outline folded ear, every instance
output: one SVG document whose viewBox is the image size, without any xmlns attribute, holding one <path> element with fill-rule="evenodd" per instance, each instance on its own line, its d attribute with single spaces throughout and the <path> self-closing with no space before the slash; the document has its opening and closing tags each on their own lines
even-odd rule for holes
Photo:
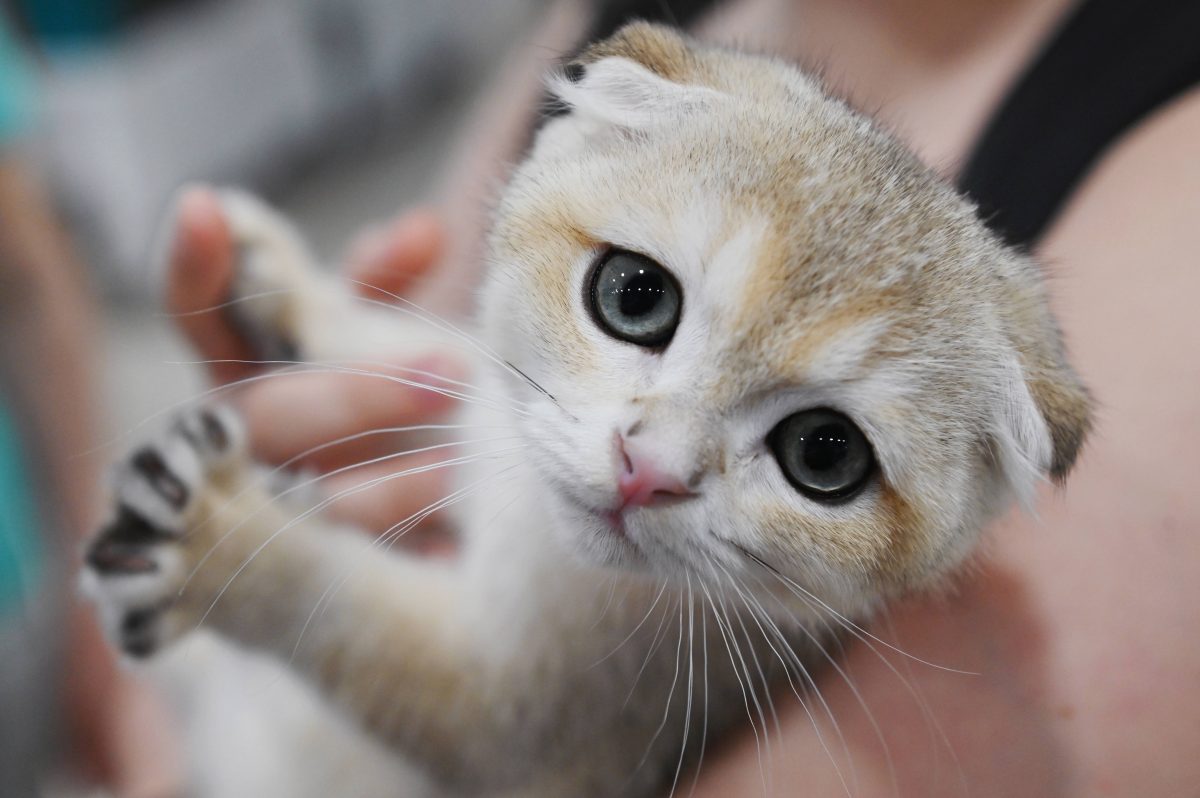
<svg viewBox="0 0 1200 798">
<path fill-rule="evenodd" d="M 1012 441 L 1022 448 L 1031 464 L 1057 482 L 1061 482 L 1073 466 L 1092 424 L 1093 401 L 1082 381 L 1068 361 L 1061 332 L 1050 311 L 1039 267 L 1029 259 L 1021 258 L 1015 272 L 1002 281 L 1009 301 L 1005 319 L 1015 351 L 1014 380 L 1020 381 L 1010 386 L 1006 403 L 1006 413 Z"/>
<path fill-rule="evenodd" d="M 591 121 L 628 129 L 645 129 L 678 117 L 678 113 L 703 106 L 720 98 L 722 93 L 700 84 L 695 73 L 696 60 L 685 39 L 669 28 L 642 23 L 634 23 L 623 28 L 612 37 L 588 48 L 561 73 L 549 77 L 548 84 L 553 94 L 575 112 Z"/>
<path fill-rule="evenodd" d="M 664 124 L 678 117 L 679 113 L 698 108 L 719 98 L 720 93 L 708 88 L 675 83 L 659 76 L 638 63 L 620 57 L 610 57 L 593 63 L 573 75 L 574 79 L 563 75 L 552 76 L 547 83 L 553 94 L 575 112 L 591 121 L 628 129 L 645 129 Z"/>
<path fill-rule="evenodd" d="M 574 62 L 586 71 L 588 66 L 609 58 L 618 58 L 636 63 L 648 71 L 666 80 L 676 83 L 694 83 L 699 62 L 687 38 L 673 28 L 643 22 L 633 22 L 622 27 L 610 37 L 586 48 Z"/>
<path fill-rule="evenodd" d="M 549 90 L 569 111 L 550 121 L 538 132 L 532 158 L 552 160 L 577 157 L 583 150 L 604 146 L 605 142 L 630 132 L 660 129 L 679 122 L 681 116 L 719 101 L 726 95 L 699 82 L 696 75 L 689 72 L 697 61 L 686 39 L 670 29 L 643 23 L 635 23 L 625 27 L 612 37 L 590 47 L 561 71 L 546 78 Z"/>
<path fill-rule="evenodd" d="M 1052 351 L 1039 353 L 1026 364 L 1026 383 L 1030 394 L 1047 426 L 1052 448 L 1047 472 L 1056 481 L 1061 482 L 1072 467 L 1092 425 L 1093 400 L 1073 369 L 1066 361 L 1059 339 Z"/>
</svg>

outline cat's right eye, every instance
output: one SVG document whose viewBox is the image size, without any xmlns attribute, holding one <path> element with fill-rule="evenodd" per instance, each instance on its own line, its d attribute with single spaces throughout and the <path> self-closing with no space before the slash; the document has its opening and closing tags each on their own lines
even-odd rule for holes
<svg viewBox="0 0 1200 798">
<path fill-rule="evenodd" d="M 875 457 L 866 436 L 847 416 L 827 408 L 816 408 L 793 414 L 780 422 L 768 436 L 768 442 L 781 469 L 789 482 L 808 497 L 820 500 L 844 500 L 856 494 L 875 470 Z"/>
<path fill-rule="evenodd" d="M 624 250 L 614 249 L 602 256 L 597 262 L 587 284 L 587 301 L 592 315 L 598 325 L 613 337 L 644 347 L 659 348 L 669 343 L 679 322 L 682 304 L 682 293 L 676 280 L 666 269 L 646 256 Z"/>
</svg>

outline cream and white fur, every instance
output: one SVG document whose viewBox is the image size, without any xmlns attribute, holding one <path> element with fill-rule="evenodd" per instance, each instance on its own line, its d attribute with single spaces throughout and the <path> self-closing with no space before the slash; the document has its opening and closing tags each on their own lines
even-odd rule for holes
<svg viewBox="0 0 1200 798">
<path fill-rule="evenodd" d="M 549 81 L 570 111 L 547 124 L 498 203 L 477 327 L 471 337 L 402 303 L 391 309 L 352 300 L 346 288 L 319 278 L 288 225 L 249 199 L 228 194 L 226 207 L 246 257 L 240 292 L 288 289 L 237 307 L 312 361 L 363 370 L 384 353 L 450 348 L 476 362 L 454 436 L 467 440 L 447 511 L 463 541 L 457 559 L 437 562 L 394 551 L 266 495 L 240 443 L 239 421 L 223 408 L 197 411 L 125 464 L 118 480 L 115 517 L 94 543 L 89 585 L 118 643 L 140 654 L 153 653 L 198 626 L 285 663 L 347 720 L 412 770 L 419 783 L 352 787 L 364 794 L 634 796 L 666 791 L 693 764 L 708 738 L 739 722 L 767 723 L 764 694 L 812 696 L 808 672 L 829 661 L 820 644 L 899 594 L 938 586 L 972 554 L 988 519 L 1047 475 L 1064 476 L 1087 430 L 1090 401 L 1064 356 L 1037 266 L 984 229 L 973 208 L 877 127 L 785 62 L 698 45 L 666 29 L 636 24 L 583 53 L 578 74 Z M 879 470 L 861 492 L 845 502 L 817 502 L 792 488 L 772 456 L 765 436 L 787 414 L 828 406 L 853 419 L 871 441 Z M 585 308 L 584 280 L 595 258 L 613 246 L 645 254 L 672 271 L 683 292 L 683 314 L 670 345 L 655 351 L 620 341 L 600 330 Z M 625 512 L 623 535 L 605 517 L 617 503 L 615 439 L 626 440 L 688 480 L 689 499 Z"/>
</svg>

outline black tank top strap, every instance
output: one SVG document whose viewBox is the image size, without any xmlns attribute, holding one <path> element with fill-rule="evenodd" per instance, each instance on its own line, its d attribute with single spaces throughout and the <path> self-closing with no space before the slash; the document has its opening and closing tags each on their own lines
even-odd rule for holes
<svg viewBox="0 0 1200 798">
<path fill-rule="evenodd" d="M 640 20 L 670 25 L 686 30 L 706 11 L 719 4 L 713 0 L 605 0 L 596 4 L 596 10 L 587 41 L 595 41 L 608 37 L 629 21 Z"/>
<path fill-rule="evenodd" d="M 1036 242 L 1084 176 L 1109 145 L 1154 110 L 1200 82 L 1200 0 L 1083 0 L 1067 17 L 1000 104 L 966 162 L 957 184 L 978 203 L 988 223 L 1011 243 L 1029 247 Z M 630 19 L 644 19 L 686 27 L 717 3 L 712 0 L 599 0 L 588 42 L 608 36 Z"/>
<path fill-rule="evenodd" d="M 995 113 L 962 171 L 957 184 L 978 202 L 990 225 L 1012 243 L 1029 246 L 1036 242 L 1084 176 L 1109 145 L 1154 110 L 1200 83 L 1200 0 L 1087 0 L 1069 15 L 1037 59 L 1019 79 Z"/>
</svg>

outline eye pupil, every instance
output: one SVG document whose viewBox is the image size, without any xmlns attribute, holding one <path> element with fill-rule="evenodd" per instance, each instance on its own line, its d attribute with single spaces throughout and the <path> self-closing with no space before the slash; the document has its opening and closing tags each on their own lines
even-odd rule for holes
<svg viewBox="0 0 1200 798">
<path fill-rule="evenodd" d="M 768 437 L 768 442 L 784 475 L 798 490 L 811 498 L 827 501 L 845 499 L 855 494 L 867 481 L 875 467 L 874 455 L 865 436 L 849 418 L 831 409 L 820 408 L 792 414 L 779 423 Z"/>
<path fill-rule="evenodd" d="M 815 472 L 823 472 L 831 470 L 844 460 L 849 451 L 849 442 L 847 433 L 840 425 L 828 424 L 816 429 L 804 439 L 803 458 L 806 467 Z"/>
<path fill-rule="evenodd" d="M 663 286 L 664 279 L 658 274 L 645 275 L 644 271 L 626 281 L 616 289 L 619 295 L 619 305 L 621 313 L 628 316 L 643 316 L 651 312 L 664 297 L 666 292 Z"/>
<path fill-rule="evenodd" d="M 592 276 L 586 285 L 586 302 L 593 317 L 599 327 L 617 339 L 649 348 L 664 347 L 671 339 L 680 319 L 682 300 L 678 283 L 666 269 L 645 256 L 622 250 L 610 250 L 596 263 Z"/>
</svg>

